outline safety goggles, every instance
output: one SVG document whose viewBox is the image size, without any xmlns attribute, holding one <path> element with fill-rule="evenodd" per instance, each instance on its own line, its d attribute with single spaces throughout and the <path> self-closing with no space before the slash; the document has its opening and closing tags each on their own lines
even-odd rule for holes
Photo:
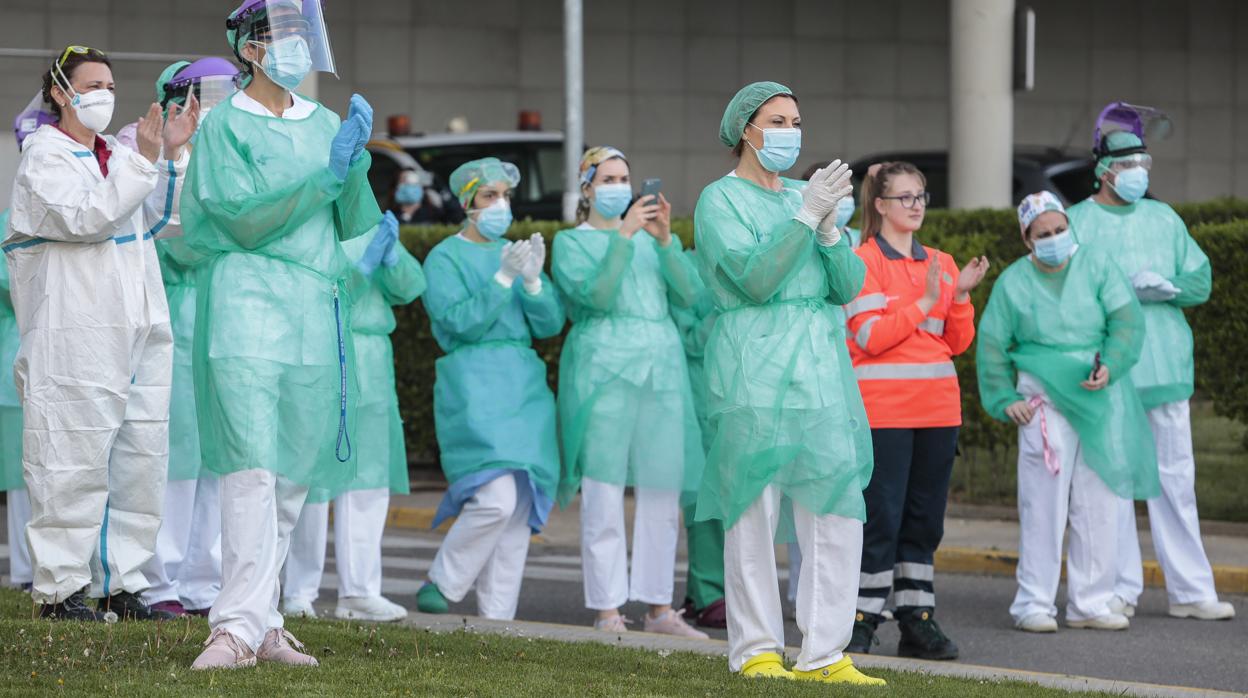
<svg viewBox="0 0 1248 698">
<path fill-rule="evenodd" d="M 1118 172 L 1137 167 L 1141 167 L 1146 170 L 1150 170 L 1153 162 L 1151 155 L 1144 153 L 1139 153 L 1112 159 L 1108 165 L 1108 169 L 1113 172 Z"/>
<path fill-rule="evenodd" d="M 65 50 L 56 63 L 56 67 L 59 71 L 63 66 L 65 62 L 71 54 L 89 55 L 94 54 L 104 56 L 103 52 L 89 47 L 78 45 L 69 45 Z"/>
</svg>

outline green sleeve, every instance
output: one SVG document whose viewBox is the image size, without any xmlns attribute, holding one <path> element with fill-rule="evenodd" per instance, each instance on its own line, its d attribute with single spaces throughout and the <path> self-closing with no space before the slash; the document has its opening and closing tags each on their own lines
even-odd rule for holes
<svg viewBox="0 0 1248 698">
<path fill-rule="evenodd" d="M 537 295 L 532 295 L 522 289 L 519 293 L 522 307 L 532 335 L 537 338 L 544 339 L 558 335 L 562 330 L 566 320 L 565 312 L 554 284 L 543 273 L 541 290 Z"/>
<path fill-rule="evenodd" d="M 800 269 L 799 261 L 810 252 L 814 241 L 813 230 L 791 217 L 775 225 L 763 242 L 732 212 L 713 199 L 721 194 L 703 194 L 695 209 L 695 234 L 699 251 L 706 256 L 701 262 L 726 288 L 750 304 L 765 304 L 777 294 Z"/>
<path fill-rule="evenodd" d="M 673 235 L 667 247 L 659 246 L 660 271 L 666 283 L 669 303 L 677 307 L 687 308 L 693 306 L 697 301 L 703 285 L 692 260 L 682 250 L 682 244 L 678 237 Z"/>
<path fill-rule="evenodd" d="M 187 181 L 183 189 L 182 218 L 188 241 L 195 248 L 216 238 L 218 231 L 246 250 L 254 250 L 296 231 L 318 211 L 336 201 L 343 191 L 345 185 L 326 167 L 310 172 L 306 177 L 277 188 L 267 188 L 264 173 L 247 161 L 221 119 L 208 119 L 203 126 L 188 169 Z"/>
<path fill-rule="evenodd" d="M 1180 307 L 1189 307 L 1202 304 L 1208 300 L 1212 290 L 1212 274 L 1210 260 L 1190 234 L 1182 220 L 1174 213 L 1175 224 L 1181 229 L 1176 251 L 1179 271 L 1177 277 L 1168 280 L 1181 291 L 1171 302 Z"/>
<path fill-rule="evenodd" d="M 1100 295 L 1101 304 L 1106 313 L 1106 336 L 1101 349 L 1101 362 L 1109 367 L 1111 382 L 1129 373 L 1140 357 L 1144 345 L 1145 333 L 1145 319 L 1142 307 L 1137 298 L 1127 277 L 1117 264 L 1110 263 L 1105 265 Z"/>
<path fill-rule="evenodd" d="M 340 241 L 347 240 L 360 236 L 379 224 L 382 214 L 368 180 L 368 173 L 371 162 L 371 156 L 366 150 L 357 161 L 351 165 L 340 195 L 334 202 L 335 223 Z"/>
<path fill-rule="evenodd" d="M 572 234 L 564 233 L 556 236 L 553 245 L 552 273 L 560 291 L 573 303 L 600 312 L 608 312 L 613 308 L 625 274 L 632 261 L 635 249 L 631 239 L 627 239 L 615 232 L 608 232 L 610 238 L 606 254 L 600 259 L 595 259 Z"/>
<path fill-rule="evenodd" d="M 511 302 L 513 290 L 503 286 L 491 278 L 477 288 L 470 288 L 465 284 L 462 276 L 448 255 L 431 255 L 425 262 L 430 283 L 423 300 L 430 318 L 457 341 L 464 343 L 474 343 L 481 340 Z"/>
<path fill-rule="evenodd" d="M 373 272 L 373 278 L 389 305 L 407 305 L 425 292 L 427 285 L 425 275 L 419 262 L 403 247 L 401 242 L 396 241 L 395 244 L 398 248 L 399 261 L 393 267 L 380 266 Z"/>
<path fill-rule="evenodd" d="M 167 257 L 180 266 L 187 268 L 191 267 L 205 260 L 209 256 L 190 247 L 184 235 L 170 238 L 165 238 L 158 241 L 157 249 L 160 254 Z"/>
<path fill-rule="evenodd" d="M 1015 320 L 1008 296 L 1004 288 L 994 288 L 977 330 L 976 366 L 981 403 L 990 416 L 1003 421 L 1008 419 L 1004 408 L 1024 398 L 1017 392 L 1017 370 L 1008 353 L 1015 342 L 1014 335 Z"/>
<path fill-rule="evenodd" d="M 829 288 L 829 300 L 836 305 L 844 305 L 854 300 L 862 289 L 866 273 L 865 264 L 853 250 L 848 236 L 843 235 L 835 246 L 817 245 Z"/>
</svg>

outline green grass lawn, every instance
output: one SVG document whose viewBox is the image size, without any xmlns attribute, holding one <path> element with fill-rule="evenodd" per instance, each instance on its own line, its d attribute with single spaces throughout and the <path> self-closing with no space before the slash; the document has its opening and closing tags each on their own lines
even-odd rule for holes
<svg viewBox="0 0 1248 698">
<path fill-rule="evenodd" d="M 1243 446 L 1245 426 L 1239 422 L 1215 415 L 1211 404 L 1193 401 L 1192 406 L 1193 441 L 1196 463 L 1196 490 L 1201 519 L 1232 521 L 1248 521 L 1248 509 L 1243 503 L 1248 500 L 1248 453 Z M 951 497 L 958 501 L 979 504 L 1014 504 L 1016 500 L 1016 473 L 1017 451 L 1012 448 L 1007 452 L 993 453 L 983 450 L 966 449 L 956 461 L 951 486 Z"/>
<path fill-rule="evenodd" d="M 30 620 L 30 597 L 18 592 L 0 591 L 0 695 L 187 696 L 191 695 L 408 696 L 723 696 L 734 695 L 783 696 L 878 695 L 940 698 L 947 696 L 1058 696 L 1066 693 L 1022 684 L 936 678 L 920 674 L 870 671 L 891 681 L 888 689 L 852 692 L 819 685 L 745 679 L 729 674 L 724 658 L 459 632 L 442 634 L 394 625 L 377 626 L 335 621 L 291 621 L 287 627 L 322 661 L 319 668 L 284 668 L 268 664 L 236 671 L 192 672 L 188 669 L 208 631 L 204 619 L 160 623 L 84 624 Z"/>
</svg>

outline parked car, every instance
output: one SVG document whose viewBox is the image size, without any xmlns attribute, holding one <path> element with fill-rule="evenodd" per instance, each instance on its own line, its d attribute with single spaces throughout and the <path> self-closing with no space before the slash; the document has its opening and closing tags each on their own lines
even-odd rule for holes
<svg viewBox="0 0 1248 698">
<path fill-rule="evenodd" d="M 521 171 L 521 181 L 511 201 L 515 219 L 558 220 L 562 217 L 563 169 L 563 133 L 553 131 L 481 131 L 477 132 L 401 136 L 373 141 L 368 145 L 374 161 L 368 176 L 382 208 L 388 206 L 400 171 L 415 164 L 420 171 L 428 173 L 431 182 L 425 185 L 441 192 L 447 189 L 450 174 L 462 163 L 490 155 L 515 164 Z"/>
<path fill-rule="evenodd" d="M 1065 205 L 1071 205 L 1093 194 L 1095 160 L 1088 154 L 1076 150 L 1045 147 L 1017 146 L 1014 152 L 1012 194 L 1015 205 L 1028 194 L 1047 189 L 1058 195 Z M 913 163 L 923 172 L 927 180 L 927 190 L 931 195 L 930 208 L 947 208 L 949 204 L 948 179 L 948 151 L 900 151 L 873 155 L 851 162 L 855 192 L 859 191 L 869 166 L 878 162 L 901 160 Z M 827 162 L 812 166 L 805 175 L 806 179 Z"/>
</svg>

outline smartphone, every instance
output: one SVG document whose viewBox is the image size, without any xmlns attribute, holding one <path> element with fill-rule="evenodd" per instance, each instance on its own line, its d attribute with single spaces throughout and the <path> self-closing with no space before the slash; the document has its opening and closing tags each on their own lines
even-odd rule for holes
<svg viewBox="0 0 1248 698">
<path fill-rule="evenodd" d="M 1102 366 L 1101 355 L 1098 351 L 1094 357 L 1093 366 L 1090 374 L 1088 380 L 1095 380 L 1097 374 Z"/>
<path fill-rule="evenodd" d="M 661 191 L 662 180 L 659 178 L 651 178 L 644 180 L 639 200 L 644 205 L 653 205 L 659 203 L 657 197 Z M 648 196 L 656 196 L 655 200 L 651 202 L 645 202 Z"/>
</svg>

